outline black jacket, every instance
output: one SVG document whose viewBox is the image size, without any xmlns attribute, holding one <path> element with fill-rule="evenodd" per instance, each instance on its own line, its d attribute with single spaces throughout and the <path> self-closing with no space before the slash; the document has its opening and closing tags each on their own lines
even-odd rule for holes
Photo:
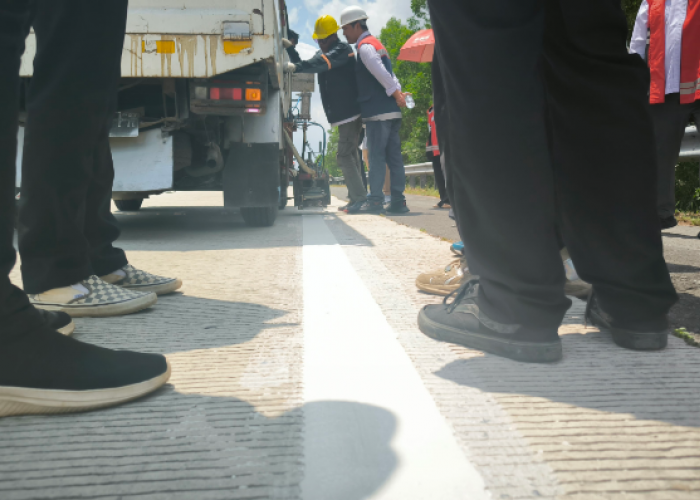
<svg viewBox="0 0 700 500">
<path fill-rule="evenodd" d="M 360 114 L 357 85 L 355 74 L 355 53 L 350 45 L 339 40 L 326 54 L 319 50 L 311 59 L 295 64 L 297 73 L 317 73 L 322 102 L 327 119 L 331 124 L 340 122 Z"/>
</svg>

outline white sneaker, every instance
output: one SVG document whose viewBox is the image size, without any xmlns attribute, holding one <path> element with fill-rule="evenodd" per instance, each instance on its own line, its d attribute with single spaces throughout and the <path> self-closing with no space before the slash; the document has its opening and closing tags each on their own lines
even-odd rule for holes
<svg viewBox="0 0 700 500">
<path fill-rule="evenodd" d="M 96 276 L 92 276 L 78 284 L 87 289 L 87 293 L 83 293 L 72 286 L 54 289 L 38 294 L 27 294 L 34 307 L 51 311 L 59 311 L 67 313 L 73 317 L 102 317 L 122 315 L 134 313 L 153 306 L 157 301 L 156 293 L 144 293 L 133 291 L 107 283 Z"/>
</svg>

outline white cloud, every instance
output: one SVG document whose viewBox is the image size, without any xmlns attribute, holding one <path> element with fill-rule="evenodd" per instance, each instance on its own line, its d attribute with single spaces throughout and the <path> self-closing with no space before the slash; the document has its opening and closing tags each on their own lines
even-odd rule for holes
<svg viewBox="0 0 700 500">
<path fill-rule="evenodd" d="M 299 42 L 296 47 L 297 50 L 302 60 L 306 60 L 312 58 L 316 53 L 319 49 L 318 46 L 314 46 L 303 42 Z"/>
<path fill-rule="evenodd" d="M 328 14 L 334 17 L 340 24 L 340 16 L 343 10 L 352 4 L 361 7 L 366 11 L 369 17 L 368 26 L 371 32 L 378 36 L 380 31 L 391 17 L 395 17 L 404 21 L 408 19 L 412 14 L 409 0 L 362 0 L 349 3 L 345 0 L 332 0 L 329 2 L 325 2 L 316 9 L 317 17 L 321 15 Z M 309 4 L 309 0 L 305 0 L 310 11 L 315 10 Z M 313 3 L 318 3 L 314 0 Z"/>
<path fill-rule="evenodd" d="M 295 7 L 288 11 L 288 16 L 289 22 L 291 25 L 295 25 L 299 20 L 299 7 Z"/>
</svg>

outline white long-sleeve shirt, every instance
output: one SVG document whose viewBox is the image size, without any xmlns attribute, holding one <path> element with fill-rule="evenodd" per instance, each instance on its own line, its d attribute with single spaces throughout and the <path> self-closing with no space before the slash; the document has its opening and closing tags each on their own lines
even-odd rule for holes
<svg viewBox="0 0 700 500">
<path fill-rule="evenodd" d="M 680 78 L 682 31 L 687 12 L 688 0 L 665 0 L 665 94 L 680 93 Z M 644 59 L 646 58 L 646 48 L 648 35 L 649 7 L 647 0 L 643 0 L 636 19 L 630 45 L 630 51 L 639 55 Z"/>
<path fill-rule="evenodd" d="M 381 56 L 372 44 L 363 44 L 358 50 L 359 56 L 369 71 L 385 89 L 387 96 L 392 96 L 394 92 L 403 90 L 399 81 L 393 72 L 391 73 L 387 70 L 382 61 Z M 388 113 L 375 116 L 363 121 L 380 121 L 401 118 L 401 112 Z M 357 44 L 370 35 L 368 30 L 357 39 Z"/>
<path fill-rule="evenodd" d="M 370 73 L 374 76 L 385 89 L 388 97 L 390 96 L 397 90 L 401 91 L 401 84 L 393 73 L 388 72 L 382 61 L 381 56 L 373 46 L 369 44 L 363 44 L 358 51 L 360 57 Z M 371 33 L 365 31 L 358 40 L 358 44 Z"/>
</svg>

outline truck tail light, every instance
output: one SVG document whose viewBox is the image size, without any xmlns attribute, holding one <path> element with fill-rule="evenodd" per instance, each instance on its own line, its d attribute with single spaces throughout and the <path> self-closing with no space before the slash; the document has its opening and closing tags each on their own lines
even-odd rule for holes
<svg viewBox="0 0 700 500">
<path fill-rule="evenodd" d="M 209 98 L 213 100 L 233 100 L 238 101 L 242 100 L 243 93 L 241 88 L 232 88 L 214 87 L 209 88 Z"/>
</svg>

